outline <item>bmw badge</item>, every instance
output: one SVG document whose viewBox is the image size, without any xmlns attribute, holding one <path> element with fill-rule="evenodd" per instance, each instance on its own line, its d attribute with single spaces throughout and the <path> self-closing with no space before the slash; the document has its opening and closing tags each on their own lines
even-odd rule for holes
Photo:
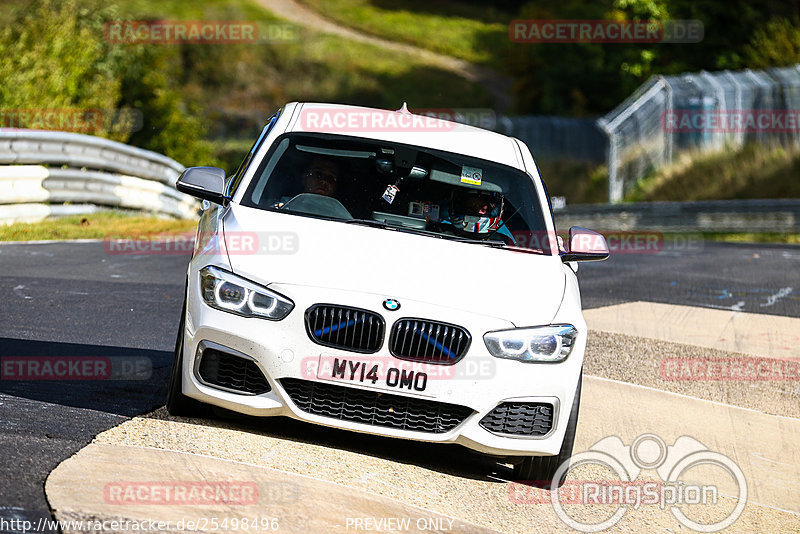
<svg viewBox="0 0 800 534">
<path fill-rule="evenodd" d="M 387 299 L 383 301 L 383 307 L 387 310 L 391 311 L 395 311 L 399 309 L 400 308 L 400 304 L 397 300 L 393 299 Z"/>
</svg>

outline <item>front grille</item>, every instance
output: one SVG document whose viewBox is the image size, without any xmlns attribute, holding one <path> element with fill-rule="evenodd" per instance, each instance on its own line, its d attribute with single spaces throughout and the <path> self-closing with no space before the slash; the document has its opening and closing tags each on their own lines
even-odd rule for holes
<svg viewBox="0 0 800 534">
<path fill-rule="evenodd" d="M 448 432 L 463 422 L 473 411 L 467 407 L 388 394 L 290 378 L 284 378 L 281 383 L 294 403 L 304 412 L 336 419 L 370 425 L 437 434 Z"/>
<path fill-rule="evenodd" d="M 366 310 L 327 304 L 317 304 L 307 310 L 305 315 L 307 333 L 314 342 L 321 345 L 364 353 L 372 353 L 378 351 L 382 345 L 384 336 L 385 324 L 383 318 L 379 315 Z"/>
<path fill-rule="evenodd" d="M 209 348 L 205 348 L 202 353 L 197 372 L 204 383 L 243 393 L 258 394 L 269 392 L 271 388 L 267 380 L 256 364 L 251 360 Z"/>
<path fill-rule="evenodd" d="M 544 436 L 551 430 L 553 422 L 553 405 L 546 403 L 505 402 L 495 408 L 480 421 L 480 425 L 491 432 L 519 436 Z"/>
<path fill-rule="evenodd" d="M 451 365 L 459 361 L 466 351 L 470 343 L 470 337 L 468 332 L 459 326 L 419 319 L 401 319 L 395 323 L 392 329 L 389 346 L 391 354 L 400 359 L 437 364 Z"/>
</svg>

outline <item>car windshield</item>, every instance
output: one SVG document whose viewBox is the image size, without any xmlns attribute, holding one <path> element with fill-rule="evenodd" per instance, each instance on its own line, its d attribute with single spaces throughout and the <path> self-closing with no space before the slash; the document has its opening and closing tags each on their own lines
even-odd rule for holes
<svg viewBox="0 0 800 534">
<path fill-rule="evenodd" d="M 409 232 L 489 246 L 508 247 L 536 252 L 550 252 L 549 244 L 536 237 L 546 235 L 544 219 L 534 186 L 529 176 L 518 169 L 462 155 L 409 145 L 334 135 L 304 134 L 285 134 L 274 144 L 271 152 L 261 164 L 245 193 L 242 204 L 251 207 Z"/>
</svg>

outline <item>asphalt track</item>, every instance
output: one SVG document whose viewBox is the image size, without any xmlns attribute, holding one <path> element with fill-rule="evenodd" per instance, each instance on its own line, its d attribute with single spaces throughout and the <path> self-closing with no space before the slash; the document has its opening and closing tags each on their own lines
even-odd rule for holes
<svg viewBox="0 0 800 534">
<path fill-rule="evenodd" d="M 0 357 L 93 356 L 137 359 L 146 358 L 152 371 L 140 380 L 68 381 L 40 381 L 0 380 L 0 481 L 0 519 L 51 517 L 43 489 L 45 477 L 57 465 L 87 444 L 98 433 L 163 404 L 188 255 L 111 255 L 97 243 L 0 244 L 0 291 L 5 297 L 0 304 Z M 648 301 L 800 317 L 800 247 L 739 245 L 706 243 L 688 250 L 672 247 L 658 254 L 619 254 L 602 263 L 581 265 L 579 272 L 585 308 L 635 301 Z"/>
<path fill-rule="evenodd" d="M 800 317 L 800 246 L 730 244 L 706 242 L 698 245 L 683 247 L 679 244 L 669 245 L 659 254 L 614 254 L 604 262 L 580 265 L 579 273 L 584 308 L 593 308 L 636 300 L 795 317 Z"/>
</svg>

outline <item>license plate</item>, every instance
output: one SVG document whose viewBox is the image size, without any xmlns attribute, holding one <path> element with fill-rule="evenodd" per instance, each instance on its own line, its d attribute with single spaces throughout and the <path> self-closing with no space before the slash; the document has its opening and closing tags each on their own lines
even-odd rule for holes
<svg viewBox="0 0 800 534">
<path fill-rule="evenodd" d="M 439 377 L 434 366 L 426 364 L 398 360 L 392 357 L 354 358 L 322 355 L 319 359 L 316 371 L 316 377 L 321 380 L 350 383 L 372 389 L 429 396 L 434 396 L 438 395 Z"/>
</svg>

